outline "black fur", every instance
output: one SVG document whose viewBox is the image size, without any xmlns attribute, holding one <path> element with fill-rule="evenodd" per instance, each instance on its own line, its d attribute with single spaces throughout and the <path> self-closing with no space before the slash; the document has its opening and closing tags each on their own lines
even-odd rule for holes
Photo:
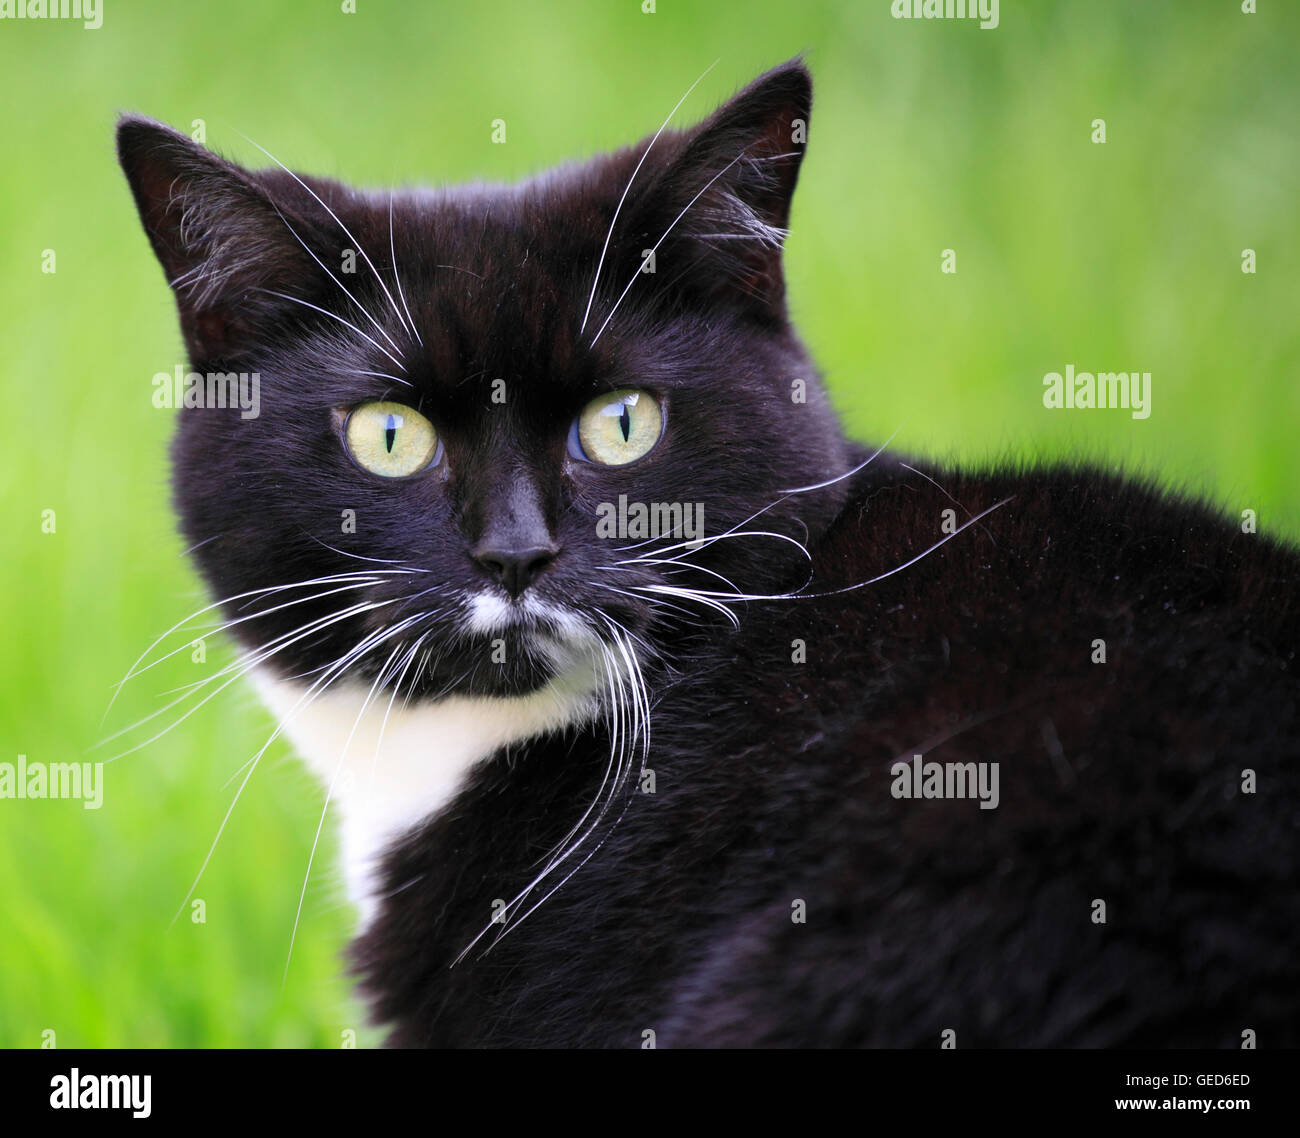
<svg viewBox="0 0 1300 1138">
<path fill-rule="evenodd" d="M 585 738 L 540 745 L 512 770 L 490 765 L 449 811 L 389 858 L 388 879 L 400 891 L 358 949 L 358 960 L 397 1043 L 639 1046 L 646 1028 L 668 1045 L 938 1045 L 945 1027 L 967 1046 L 1239 1046 L 1246 1027 L 1273 1046 L 1297 1043 L 1297 880 L 1296 557 L 1277 545 L 1241 533 L 1212 513 L 1088 471 L 1008 472 L 982 477 L 926 470 L 970 511 L 1016 496 L 961 539 L 866 589 L 819 600 L 755 606 L 737 632 L 719 631 L 655 707 L 655 795 L 634 794 L 624 819 L 581 873 L 487 957 L 448 966 L 478 930 L 494 896 L 510 897 L 531 862 L 561 836 L 573 802 L 590 799 L 601 742 Z M 870 470 L 817 550 L 818 582 L 834 588 L 904 563 L 932 543 L 948 495 L 907 470 Z M 918 752 L 940 761 L 1002 761 L 1002 805 L 985 813 L 971 801 L 905 801 L 890 796 L 890 763 Z M 1239 794 L 1242 769 L 1258 771 L 1260 794 Z M 1107 900 L 1107 924 L 1091 923 L 1092 899 Z M 1107 640 L 1108 663 L 1091 663 L 1093 639 Z M 808 663 L 791 664 L 793 640 L 807 640 Z M 807 902 L 807 925 L 791 923 L 793 900 Z"/>
<path fill-rule="evenodd" d="M 391 199 L 305 178 L 339 221 L 285 172 L 243 172 L 156 123 L 125 119 L 119 149 L 146 228 L 175 290 L 194 370 L 260 372 L 263 416 L 187 410 L 176 444 L 176 504 L 203 571 L 220 596 L 359 567 L 354 554 L 427 570 L 366 592 L 409 614 L 432 583 L 454 595 L 490 584 L 469 550 L 503 510 L 534 505 L 562 552 L 532 588 L 567 608 L 604 613 L 650 643 L 652 795 L 631 782 L 576 873 L 527 920 L 452 964 L 486 924 L 495 899 L 515 896 L 597 793 L 611 748 L 606 726 L 575 729 L 482 765 L 449 807 L 394 847 L 384 868 L 389 897 L 354 951 L 356 968 L 394 1045 L 643 1045 L 650 1030 L 661 1045 L 937 1045 L 945 1028 L 963 1045 L 1238 1046 L 1247 1028 L 1265 1045 L 1296 1044 L 1300 1003 L 1296 663 L 1300 624 L 1296 551 L 1159 490 L 1072 466 L 974 474 L 881 454 L 850 479 L 790 496 L 861 465 L 869 454 L 844 440 L 785 310 L 779 243 L 802 152 L 795 125 L 810 115 L 810 79 L 797 61 L 763 76 L 698 128 L 660 138 L 619 214 L 586 330 L 581 321 L 613 211 L 648 143 L 515 186 L 400 194 Z M 682 613 L 600 588 L 610 544 L 593 537 L 595 505 L 623 494 L 641 501 L 704 501 L 710 535 L 760 514 L 762 528 L 807 542 L 813 563 L 776 538 L 720 541 L 691 558 L 698 571 L 641 565 L 618 581 L 724 590 L 711 568 L 746 592 L 801 595 L 737 605 L 738 629 L 705 608 Z M 413 404 L 435 423 L 447 449 L 442 468 L 396 484 L 364 475 L 338 445 L 336 409 L 383 396 Z M 511 695 L 545 683 L 549 667 L 521 635 L 498 667 L 454 604 L 428 620 L 442 656 L 411 681 L 417 699 L 451 690 Z M 621 386 L 652 390 L 667 408 L 664 441 L 626 468 L 595 468 L 565 455 L 567 426 L 590 397 Z M 890 764 L 918 753 L 939 762 L 1000 762 L 1001 805 L 893 798 Z M 420 345 L 365 265 L 343 282 L 397 343 L 398 363 L 339 322 L 271 294 L 288 293 L 343 317 L 389 346 L 290 232 L 333 270 L 353 241 L 369 253 L 391 291 L 400 276 Z M 369 613 L 296 644 L 285 675 L 317 671 L 381 623 Z M 289 631 L 336 601 L 267 614 L 238 627 L 250 645 Z M 658 249 L 656 274 L 636 277 L 642 256 L 681 215 Z M 338 513 L 352 507 L 365 524 L 340 538 Z M 405 374 L 411 388 L 349 371 Z M 365 657 L 354 671 L 372 679 L 383 657 Z M 1240 793 L 1245 768 L 1257 772 L 1258 794 Z M 508 402 L 491 402 L 491 381 L 503 377 Z"/>
</svg>

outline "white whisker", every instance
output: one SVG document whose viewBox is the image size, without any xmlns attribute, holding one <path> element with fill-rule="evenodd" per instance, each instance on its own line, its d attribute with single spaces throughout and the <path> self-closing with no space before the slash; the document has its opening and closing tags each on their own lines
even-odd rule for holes
<svg viewBox="0 0 1300 1138">
<path fill-rule="evenodd" d="M 274 290 L 262 288 L 259 291 L 296 303 L 320 313 L 345 325 L 382 352 L 400 368 L 403 366 L 400 360 L 381 344 L 350 321 L 336 314 L 302 299 Z"/>
<path fill-rule="evenodd" d="M 113 762 L 140 750 L 161 738 L 181 724 L 257 664 L 277 654 L 298 641 L 344 619 L 396 602 L 391 600 L 371 603 L 347 610 L 311 627 L 272 650 L 250 661 L 227 680 L 162 731 L 142 742 L 105 760 L 105 763 Z M 156 713 L 116 734 L 101 742 L 107 742 L 154 718 L 160 712 Z M 163 712 L 188 698 L 188 694 L 162 708 Z"/>
<path fill-rule="evenodd" d="M 603 245 L 594 276 L 591 290 L 580 328 L 580 333 L 585 331 L 605 258 L 622 207 L 640 169 L 661 135 L 678 110 L 694 90 L 716 65 L 721 60 L 715 60 L 696 80 L 678 101 L 654 135 L 645 149 L 632 172 L 617 204 Z"/>
<path fill-rule="evenodd" d="M 403 320 L 402 314 L 378 271 L 364 249 L 333 210 L 301 178 L 267 150 L 247 136 L 242 135 L 247 141 L 269 158 L 314 198 L 329 215 L 353 244 L 366 262 L 398 317 L 399 321 Z M 418 335 L 413 327 L 408 329 L 418 341 Z"/>
<path fill-rule="evenodd" d="M 393 192 L 390 188 L 388 213 L 389 219 L 390 245 L 390 257 L 394 281 L 406 315 L 409 328 L 419 344 L 423 347 L 423 342 L 418 333 L 403 291 L 397 265 L 394 240 L 393 217 Z"/>
<path fill-rule="evenodd" d="M 395 351 L 400 351 L 400 347 L 383 326 L 342 283 L 300 236 L 277 206 L 273 206 L 281 220 L 294 238 L 317 264 L 357 307 L 384 337 Z"/>
<path fill-rule="evenodd" d="M 338 778 L 358 727 L 385 675 L 387 668 L 402 649 L 399 643 L 380 670 L 361 705 L 341 752 L 329 784 L 309 855 L 291 934 L 281 985 L 286 983 L 311 872 L 324 824 Z M 339 670 L 351 665 L 364 656 L 374 647 L 400 634 L 417 619 L 418 615 L 369 637 L 370 642 L 362 650 L 354 649 L 339 666 Z"/>
<path fill-rule="evenodd" d="M 357 580 L 384 571 L 372 571 L 366 575 L 356 572 L 326 576 L 251 590 L 215 601 L 193 612 L 174 624 L 154 640 L 140 655 L 123 678 L 114 685 L 114 693 L 101 719 L 101 726 L 109 713 L 122 687 L 139 672 L 135 670 L 161 642 L 193 620 L 217 608 L 237 601 L 278 591 L 318 584 Z"/>
<path fill-rule="evenodd" d="M 745 154 L 743 150 L 707 182 L 694 196 L 674 219 L 651 249 L 645 254 L 641 264 L 635 272 L 611 309 L 589 346 L 593 347 L 596 343 L 639 276 L 643 275 L 644 267 L 685 214 L 703 194 Z"/>
</svg>

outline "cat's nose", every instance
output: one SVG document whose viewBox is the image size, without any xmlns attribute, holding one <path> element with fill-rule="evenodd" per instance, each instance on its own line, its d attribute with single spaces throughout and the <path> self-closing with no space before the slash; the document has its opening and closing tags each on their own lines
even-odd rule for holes
<svg viewBox="0 0 1300 1138">
<path fill-rule="evenodd" d="M 538 546 L 524 549 L 477 548 L 473 554 L 474 560 L 498 580 L 511 596 L 517 598 L 555 560 L 558 548 Z"/>
</svg>

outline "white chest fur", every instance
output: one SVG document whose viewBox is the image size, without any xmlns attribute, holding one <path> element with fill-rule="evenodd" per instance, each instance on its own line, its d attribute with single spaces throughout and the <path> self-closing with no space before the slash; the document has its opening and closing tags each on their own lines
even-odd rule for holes
<svg viewBox="0 0 1300 1138">
<path fill-rule="evenodd" d="M 261 672 L 255 677 L 259 692 L 299 752 L 328 788 L 331 815 L 339 813 L 348 890 L 360 909 L 363 926 L 375 912 L 375 872 L 378 859 L 396 838 L 441 810 L 458 792 L 472 769 L 501 749 L 590 719 L 597 712 L 589 681 L 562 677 L 533 695 L 511 698 L 453 696 L 434 703 L 389 706 L 387 694 L 378 696 L 367 706 L 367 687 L 332 687 L 313 698 L 303 699 L 308 686 Z"/>
</svg>

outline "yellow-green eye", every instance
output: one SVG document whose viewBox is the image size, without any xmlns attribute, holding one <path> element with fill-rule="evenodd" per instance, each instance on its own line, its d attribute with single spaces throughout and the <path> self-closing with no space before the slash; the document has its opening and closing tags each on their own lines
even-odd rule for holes
<svg viewBox="0 0 1300 1138">
<path fill-rule="evenodd" d="M 364 468 L 383 477 L 398 478 L 413 474 L 429 465 L 437 455 L 438 439 L 433 427 L 422 415 L 408 406 L 394 402 L 378 401 L 360 405 L 353 410 L 347 419 L 344 432 L 347 447 L 356 461 Z"/>
<path fill-rule="evenodd" d="M 576 421 L 571 436 L 571 452 L 576 449 L 575 457 L 604 465 L 620 465 L 629 463 L 648 453 L 658 442 L 662 429 L 662 412 L 655 398 L 645 391 L 623 389 L 600 396 L 587 405 Z"/>
</svg>

